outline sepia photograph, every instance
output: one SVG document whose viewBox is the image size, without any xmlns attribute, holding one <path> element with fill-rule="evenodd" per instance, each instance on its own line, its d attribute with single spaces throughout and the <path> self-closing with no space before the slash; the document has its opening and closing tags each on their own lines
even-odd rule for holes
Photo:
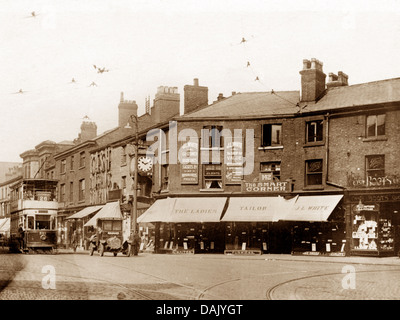
<svg viewBox="0 0 400 320">
<path fill-rule="evenodd" d="M 0 300 L 11 302 L 47 300 L 60 301 L 129 301 L 131 307 L 146 306 L 143 316 L 185 318 L 205 317 L 244 318 L 255 310 L 263 310 L 277 301 L 400 300 L 400 73 L 400 1 L 252 0 L 68 0 L 1 0 L 0 5 L 0 108 L 2 120 L 0 127 Z"/>
</svg>

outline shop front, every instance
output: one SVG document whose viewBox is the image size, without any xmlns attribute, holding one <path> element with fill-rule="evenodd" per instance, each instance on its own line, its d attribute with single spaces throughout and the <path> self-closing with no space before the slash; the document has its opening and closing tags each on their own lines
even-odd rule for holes
<svg viewBox="0 0 400 320">
<path fill-rule="evenodd" d="M 285 233 L 286 223 L 278 223 L 278 217 L 288 210 L 293 204 L 293 200 L 287 200 L 280 196 L 259 197 L 231 197 L 226 211 L 221 221 L 226 223 L 225 242 L 225 254 L 251 254 L 274 253 L 286 253 L 289 249 L 291 245 L 290 240 L 290 231 Z"/>
<path fill-rule="evenodd" d="M 89 240 L 90 236 L 95 232 L 92 226 L 88 227 L 84 227 L 84 224 L 96 213 L 103 208 L 103 205 L 99 205 L 95 206 L 90 206 L 86 207 L 72 215 L 66 218 L 68 222 L 70 233 L 69 238 L 70 242 L 75 241 L 75 246 L 82 247 L 87 250 L 89 246 Z M 69 244 L 72 246 L 72 243 Z"/>
<path fill-rule="evenodd" d="M 400 208 L 400 192 L 390 189 L 391 190 L 367 191 L 363 192 L 349 191 L 346 198 L 347 220 L 348 238 L 350 245 L 350 255 L 375 256 L 393 256 L 397 255 L 400 249 L 400 218 L 399 214 Z"/>
<path fill-rule="evenodd" d="M 226 197 L 182 197 L 178 198 L 171 198 L 159 199 L 141 216 L 137 219 L 139 224 L 150 223 L 155 223 L 155 252 L 158 253 L 218 253 L 223 251 L 224 239 L 224 233 L 220 219 L 224 209 L 227 199 Z"/>
<path fill-rule="evenodd" d="M 280 222 L 285 221 L 290 224 L 292 246 L 291 253 L 295 255 L 318 255 L 345 256 L 346 240 L 345 215 L 341 201 L 344 195 L 316 195 L 314 196 L 297 196 L 293 204 L 287 212 L 279 218 Z"/>
</svg>

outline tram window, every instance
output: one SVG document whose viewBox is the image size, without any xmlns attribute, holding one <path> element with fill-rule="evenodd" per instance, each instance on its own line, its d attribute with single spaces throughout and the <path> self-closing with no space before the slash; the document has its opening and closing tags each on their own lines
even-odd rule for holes
<svg viewBox="0 0 400 320">
<path fill-rule="evenodd" d="M 37 215 L 36 218 L 36 229 L 50 229 L 50 216 L 48 215 Z"/>
<path fill-rule="evenodd" d="M 28 222 L 27 226 L 28 224 L 28 229 L 34 229 L 34 217 L 32 216 L 28 216 Z"/>
</svg>

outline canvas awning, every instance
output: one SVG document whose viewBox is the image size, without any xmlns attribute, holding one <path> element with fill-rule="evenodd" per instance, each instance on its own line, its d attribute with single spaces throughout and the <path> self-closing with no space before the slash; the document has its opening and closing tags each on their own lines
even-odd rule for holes
<svg viewBox="0 0 400 320">
<path fill-rule="evenodd" d="M 156 222 L 169 222 L 171 212 L 175 203 L 176 198 L 167 198 L 163 199 L 159 199 L 154 202 L 149 209 L 148 209 L 141 215 L 137 218 L 137 222 L 139 223 Z"/>
<path fill-rule="evenodd" d="M 342 199 L 343 195 L 319 195 L 317 196 L 299 196 L 294 204 L 279 219 L 283 221 L 307 221 L 320 222 L 327 221 L 330 215 L 333 211 L 341 199 Z"/>
<path fill-rule="evenodd" d="M 278 196 L 274 197 L 234 197 L 230 198 L 227 210 L 221 221 L 244 222 L 271 222 L 278 221 L 278 216 L 282 214 L 291 204 L 291 202 L 289 202 L 282 197 Z"/>
<path fill-rule="evenodd" d="M 112 202 L 108 203 L 105 205 L 84 225 L 85 227 L 90 226 L 96 226 L 97 224 L 97 220 L 102 218 L 107 219 L 123 219 L 123 217 L 120 209 L 120 205 L 119 201 L 115 201 L 117 202 Z"/>
<path fill-rule="evenodd" d="M 197 222 L 219 222 L 225 205 L 227 200 L 227 197 L 210 197 L 206 198 L 202 197 L 195 197 L 186 198 L 177 198 L 171 214 L 171 218 L 170 222 L 178 223 L 180 222 L 184 223 Z"/>
<path fill-rule="evenodd" d="M 103 208 L 103 205 L 100 205 L 96 206 L 92 206 L 86 207 L 83 209 L 68 217 L 65 219 L 80 219 L 86 217 L 91 214 L 96 212 Z"/>
<path fill-rule="evenodd" d="M 2 218 L 4 219 L 0 219 L 0 233 L 8 233 L 10 230 L 10 218 Z"/>
<path fill-rule="evenodd" d="M 137 219 L 138 223 L 153 222 L 184 223 L 219 222 L 223 210 L 227 200 L 226 197 L 184 197 L 180 198 L 169 198 L 156 200 L 154 204 Z"/>
</svg>

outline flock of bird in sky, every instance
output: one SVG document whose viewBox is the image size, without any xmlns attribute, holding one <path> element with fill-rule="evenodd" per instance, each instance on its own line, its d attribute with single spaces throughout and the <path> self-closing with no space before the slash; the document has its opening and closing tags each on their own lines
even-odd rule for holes
<svg viewBox="0 0 400 320">
<path fill-rule="evenodd" d="M 259 77 L 252 67 L 250 61 L 246 61 L 246 68 L 251 70 L 253 73 L 255 77 L 254 81 L 256 81 L 265 86 L 261 81 Z M 93 68 L 98 72 L 96 73 L 102 74 L 110 71 L 104 67 L 100 67 L 94 64 L 93 63 Z M 241 41 L 235 45 L 245 46 L 248 41 L 250 41 L 251 40 L 244 38 L 246 37 L 242 37 Z M 39 14 L 34 11 L 32 11 L 30 16 L 27 17 L 31 18 L 36 18 Z M 22 94 L 28 92 L 21 89 L 17 90 L 19 91 L 12 93 L 15 94 Z M 90 87 L 97 87 L 98 85 L 93 81 L 87 86 Z M 73 77 L 70 83 L 73 84 L 77 83 L 77 79 L 76 81 Z M 272 89 L 270 94 L 274 94 L 279 97 L 283 99 L 284 99 L 275 93 L 273 89 Z M 289 102 L 297 106 L 298 106 L 298 103 L 295 103 L 288 101 Z"/>
</svg>

